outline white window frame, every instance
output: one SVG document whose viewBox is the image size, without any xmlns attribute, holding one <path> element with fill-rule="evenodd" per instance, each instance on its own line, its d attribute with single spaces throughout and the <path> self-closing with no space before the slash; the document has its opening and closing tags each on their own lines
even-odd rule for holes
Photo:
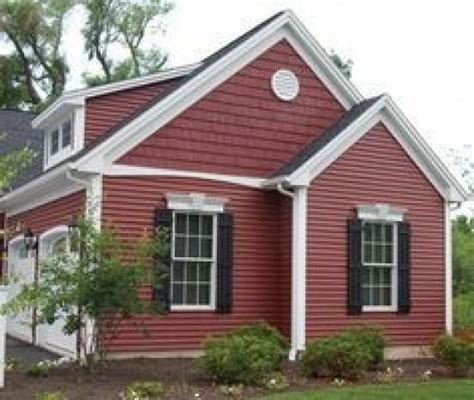
<svg viewBox="0 0 474 400">
<path fill-rule="evenodd" d="M 216 307 L 216 291 L 217 265 L 217 212 L 197 211 L 193 209 L 173 209 L 173 220 L 172 222 L 173 226 L 171 242 L 171 260 L 170 283 L 170 311 L 214 311 Z M 173 263 L 175 260 L 175 248 L 176 214 L 203 215 L 210 215 L 213 219 L 213 237 L 212 252 L 213 252 L 211 260 L 206 260 L 199 258 L 192 259 L 188 257 L 179 260 L 177 261 L 192 262 L 211 262 L 210 285 L 210 305 L 175 305 L 172 303 L 173 299 L 172 295 L 173 279 Z"/>
<path fill-rule="evenodd" d="M 73 114 L 71 114 L 57 122 L 52 129 L 48 130 L 45 135 L 44 144 L 45 168 L 48 168 L 54 166 L 68 157 L 72 154 L 76 145 L 76 133 L 74 125 L 75 119 Z M 70 136 L 71 134 L 70 144 L 65 147 L 64 148 L 62 144 L 63 138 L 63 128 L 64 124 L 69 121 L 70 125 Z M 54 154 L 52 154 L 52 134 L 57 130 L 58 132 L 58 151 Z"/>
<path fill-rule="evenodd" d="M 396 312 L 398 309 L 398 227 L 397 222 L 388 221 L 384 219 L 369 219 L 364 220 L 362 225 L 364 228 L 365 223 L 378 223 L 392 226 L 393 244 L 392 255 L 393 263 L 389 264 L 373 263 L 368 264 L 364 262 L 365 257 L 364 244 L 364 230 L 362 227 L 361 246 L 362 265 L 364 269 L 367 266 L 380 266 L 391 267 L 391 306 L 378 305 L 380 306 L 370 305 L 371 306 L 363 305 L 362 308 L 362 312 Z"/>
</svg>

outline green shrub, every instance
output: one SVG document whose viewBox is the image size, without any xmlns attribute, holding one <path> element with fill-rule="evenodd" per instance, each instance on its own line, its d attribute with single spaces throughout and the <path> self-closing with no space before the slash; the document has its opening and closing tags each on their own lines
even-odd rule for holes
<svg viewBox="0 0 474 400">
<path fill-rule="evenodd" d="M 441 362 L 449 367 L 454 374 L 464 374 L 470 366 L 474 366 L 474 345 L 459 338 L 447 335 L 443 335 L 437 338 L 432 348 L 434 356 Z"/>
<path fill-rule="evenodd" d="M 27 376 L 34 377 L 47 377 L 49 374 L 51 369 L 49 365 L 40 362 L 36 364 L 32 364 L 28 366 L 25 372 Z"/>
<path fill-rule="evenodd" d="M 373 328 L 363 328 L 356 330 L 346 331 L 332 337 L 323 339 L 309 343 L 306 350 L 301 359 L 301 365 L 305 374 L 309 376 L 328 376 L 332 378 L 357 379 L 363 375 L 369 368 L 373 367 L 383 360 L 383 354 L 385 342 L 380 330 Z"/>
<path fill-rule="evenodd" d="M 260 383 L 271 373 L 279 370 L 281 362 L 286 357 L 286 342 L 275 329 L 258 325 L 240 328 L 221 337 L 209 339 L 204 346 L 205 354 L 198 362 L 198 366 L 206 373 L 219 383 L 229 384 L 236 383 L 253 384 Z"/>
<path fill-rule="evenodd" d="M 54 392 L 48 392 L 40 393 L 35 395 L 35 400 L 67 400 L 67 397 L 62 392 L 58 391 Z"/>
<path fill-rule="evenodd" d="M 127 387 L 121 395 L 122 400 L 156 400 L 160 399 L 163 394 L 163 387 L 160 382 L 146 381 L 140 382 L 135 382 Z"/>
<path fill-rule="evenodd" d="M 474 329 L 474 292 L 470 293 L 457 296 L 454 300 L 454 305 L 453 309 L 454 313 L 454 325 L 457 330 Z"/>
</svg>

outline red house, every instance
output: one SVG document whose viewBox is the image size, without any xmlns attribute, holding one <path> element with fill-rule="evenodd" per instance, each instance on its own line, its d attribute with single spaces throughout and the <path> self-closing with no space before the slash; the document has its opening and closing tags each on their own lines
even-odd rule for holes
<svg viewBox="0 0 474 400">
<path fill-rule="evenodd" d="M 141 317 L 140 323 L 124 324 L 112 346 L 115 357 L 189 355 L 198 352 L 205 338 L 254 321 L 268 321 L 291 338 L 291 358 L 310 340 L 367 323 L 384 327 L 393 355 L 415 355 L 419 349 L 431 344 L 435 336 L 452 329 L 451 300 L 451 251 L 449 218 L 450 206 L 466 200 L 468 195 L 387 94 L 365 100 L 291 12 L 279 12 L 201 62 L 136 79 L 66 93 L 33 120 L 33 126 L 44 139 L 43 166 L 33 179 L 0 198 L 0 211 L 5 213 L 6 226 L 22 226 L 39 235 L 40 258 L 53 251 L 64 240 L 71 217 L 93 201 L 91 212 L 97 224 L 113 223 L 125 238 L 138 238 L 144 230 L 167 225 L 172 231 L 172 269 L 169 281 L 159 293 L 148 293 L 170 311 L 166 315 Z M 37 344 L 67 355 L 74 351 L 74 339 L 63 335 L 60 323 L 38 328 Z M 26 280 L 32 263 L 23 250 L 22 232 L 9 242 L 9 268 L 23 272 Z M 10 334 L 30 341 L 32 336 L 19 317 L 8 322 Z"/>
</svg>

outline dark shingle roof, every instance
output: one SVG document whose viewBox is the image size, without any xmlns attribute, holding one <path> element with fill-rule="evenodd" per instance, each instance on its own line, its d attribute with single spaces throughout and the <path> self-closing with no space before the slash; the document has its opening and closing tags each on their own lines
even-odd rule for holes
<svg viewBox="0 0 474 400">
<path fill-rule="evenodd" d="M 326 130 L 298 153 L 286 164 L 274 173 L 273 177 L 290 175 L 334 139 L 351 124 L 365 113 L 381 96 L 371 98 L 367 99 L 355 105 L 341 116 L 339 120 L 333 125 Z"/>
<path fill-rule="evenodd" d="M 40 131 L 32 129 L 31 123 L 37 114 L 16 110 L 0 109 L 0 134 L 5 136 L 0 142 L 0 156 L 28 146 L 36 153 L 36 157 L 33 159 L 32 164 L 21 173 L 14 181 L 11 189 L 15 189 L 29 182 L 42 174 L 43 166 L 43 141 Z"/>
</svg>

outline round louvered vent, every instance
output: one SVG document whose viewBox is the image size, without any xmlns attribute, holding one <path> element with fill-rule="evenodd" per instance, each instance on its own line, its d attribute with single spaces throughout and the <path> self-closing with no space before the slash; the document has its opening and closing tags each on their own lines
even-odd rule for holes
<svg viewBox="0 0 474 400">
<path fill-rule="evenodd" d="M 284 101 L 290 101 L 294 99 L 298 95 L 299 91 L 299 82 L 297 77 L 292 71 L 284 69 L 280 69 L 273 74 L 271 82 L 272 89 L 276 96 L 280 99 Z"/>
</svg>

